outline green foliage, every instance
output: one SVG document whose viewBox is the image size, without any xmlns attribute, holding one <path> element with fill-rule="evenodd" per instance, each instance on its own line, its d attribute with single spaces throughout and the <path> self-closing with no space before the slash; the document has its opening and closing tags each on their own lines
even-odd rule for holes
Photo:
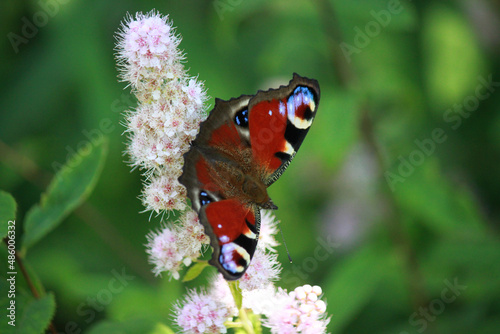
<svg viewBox="0 0 500 334">
<path fill-rule="evenodd" d="M 2 239 L 7 235 L 9 227 L 9 221 L 14 220 L 16 215 L 16 203 L 13 197 L 8 193 L 4 191 L 0 191 L 0 239 Z"/>
<path fill-rule="evenodd" d="M 426 73 L 431 101 L 436 104 L 438 108 L 446 108 L 460 100 L 474 89 L 477 76 L 484 71 L 484 61 L 476 37 L 468 24 L 467 19 L 455 11 L 442 4 L 436 4 L 431 6 L 424 22 L 423 37 L 425 41 Z M 435 34 L 435 31 L 440 31 L 440 34 Z M 443 82 L 448 83 L 443 86 Z"/>
<path fill-rule="evenodd" d="M 356 315 L 368 302 L 372 297 L 375 290 L 381 281 L 390 271 L 394 269 L 395 262 L 389 250 L 386 246 L 372 244 L 374 245 L 367 245 L 349 258 L 340 263 L 332 270 L 332 274 L 327 279 L 328 284 L 325 288 L 326 295 L 336 297 L 328 299 L 329 311 L 334 317 L 333 321 L 330 327 L 333 333 L 341 332 L 342 327 L 354 319 Z M 375 262 L 377 264 L 375 268 L 372 267 Z M 367 272 L 366 268 L 373 268 Z"/>
<path fill-rule="evenodd" d="M 24 227 L 23 248 L 23 253 L 58 225 L 64 218 L 84 201 L 91 193 L 97 181 L 103 166 L 107 145 L 104 139 L 94 145 L 89 145 L 79 150 L 64 166 L 55 176 L 46 193 L 42 194 L 40 203 L 32 207 L 27 213 Z"/>
<path fill-rule="evenodd" d="M 202 273 L 203 269 L 210 265 L 205 261 L 202 262 L 197 262 L 190 266 L 182 280 L 183 282 L 187 282 L 192 280 L 196 278 Z"/>
<path fill-rule="evenodd" d="M 43 333 L 46 328 L 48 327 L 51 320 L 54 315 L 56 307 L 54 295 L 50 293 L 38 299 L 32 299 L 24 305 L 22 313 L 17 315 L 19 320 L 16 326 L 16 330 L 18 333 L 35 334 Z"/>
<path fill-rule="evenodd" d="M 466 235 L 471 235 L 478 234 L 483 236 L 486 232 L 486 227 L 480 213 L 476 202 L 472 195 L 467 189 L 456 186 L 452 186 L 448 180 L 444 178 L 438 166 L 431 161 L 421 167 L 417 172 L 406 180 L 403 186 L 398 187 L 397 192 L 397 198 L 401 206 L 406 214 L 411 215 L 414 219 L 418 219 L 430 229 L 440 234 L 447 235 L 453 234 Z"/>
<path fill-rule="evenodd" d="M 99 324 L 91 329 L 88 333 L 91 334 L 105 334 L 109 333 L 124 334 L 133 334 L 137 333 L 154 334 L 172 334 L 175 332 L 167 326 L 161 323 L 152 323 L 148 321 L 142 320 L 130 320 L 119 323 L 108 321 L 104 321 Z"/>
<path fill-rule="evenodd" d="M 321 90 L 322 99 L 320 103 L 322 110 L 328 111 L 318 115 L 314 124 L 314 132 L 311 131 L 310 138 L 308 135 L 308 142 L 304 143 L 309 150 L 324 161 L 330 168 L 338 166 L 345 157 L 349 150 L 358 138 L 358 125 L 360 112 L 359 97 L 350 92 L 342 91 L 336 91 L 328 87 Z M 335 126 L 335 131 L 331 131 L 333 123 Z M 326 141 L 330 145 L 324 145 Z"/>
</svg>

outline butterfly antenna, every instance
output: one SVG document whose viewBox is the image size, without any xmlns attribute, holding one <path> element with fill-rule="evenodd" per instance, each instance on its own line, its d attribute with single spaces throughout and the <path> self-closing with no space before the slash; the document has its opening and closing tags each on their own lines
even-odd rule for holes
<svg viewBox="0 0 500 334">
<path fill-rule="evenodd" d="M 281 230 L 281 226 L 279 220 L 277 220 L 279 229 L 283 240 L 283 243 L 285 247 L 289 260 L 290 263 L 292 263 L 292 259 L 287 246 L 282 229 Z"/>
</svg>

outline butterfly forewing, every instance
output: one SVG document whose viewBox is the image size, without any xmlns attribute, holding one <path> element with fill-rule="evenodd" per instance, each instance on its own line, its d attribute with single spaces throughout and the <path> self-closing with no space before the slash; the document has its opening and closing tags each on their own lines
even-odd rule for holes
<svg viewBox="0 0 500 334">
<path fill-rule="evenodd" d="M 319 86 L 316 80 L 309 79 L 295 75 L 288 86 L 283 86 L 278 89 L 258 92 L 255 97 L 250 100 L 249 105 L 250 114 L 249 119 L 251 144 L 254 155 L 261 165 L 266 167 L 267 176 L 266 185 L 270 185 L 282 174 L 293 158 L 301 145 L 314 119 L 319 101 L 320 93 Z"/>
</svg>

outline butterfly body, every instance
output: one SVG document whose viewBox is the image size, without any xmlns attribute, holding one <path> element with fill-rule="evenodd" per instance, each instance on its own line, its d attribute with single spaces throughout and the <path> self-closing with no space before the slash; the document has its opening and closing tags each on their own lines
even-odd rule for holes
<svg viewBox="0 0 500 334">
<path fill-rule="evenodd" d="M 301 144 L 314 118 L 319 100 L 319 87 L 317 81 L 295 75 L 288 85 L 266 91 L 259 91 L 255 96 L 245 95 L 226 101 L 216 99 L 215 106 L 206 121 L 200 125 L 200 132 L 193 142 L 190 150 L 184 156 L 185 161 L 182 176 L 178 179 L 186 188 L 194 210 L 197 212 L 206 232 L 210 237 L 214 252 L 210 263 L 218 268 L 227 280 L 234 280 L 242 276 L 249 264 L 256 248 L 260 226 L 260 209 L 277 209 L 267 193 L 267 187 L 277 180 L 292 160 Z"/>
</svg>

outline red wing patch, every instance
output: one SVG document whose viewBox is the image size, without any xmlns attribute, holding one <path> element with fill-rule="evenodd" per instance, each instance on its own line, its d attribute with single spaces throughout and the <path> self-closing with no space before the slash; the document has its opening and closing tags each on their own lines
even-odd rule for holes
<svg viewBox="0 0 500 334">
<path fill-rule="evenodd" d="M 208 144 L 213 147 L 219 147 L 229 149 L 233 149 L 236 147 L 243 146 L 242 143 L 241 137 L 236 128 L 234 124 L 228 122 L 213 131 L 209 140 Z"/>
<path fill-rule="evenodd" d="M 210 263 L 218 267 L 225 278 L 231 280 L 239 278 L 246 270 L 255 251 L 257 244 L 260 216 L 254 212 L 252 208 L 245 206 L 237 200 L 230 199 L 207 204 L 200 212 L 200 219 L 211 238 L 211 244 L 214 249 L 214 254 Z"/>
<path fill-rule="evenodd" d="M 211 174 L 211 166 L 209 165 L 204 157 L 200 155 L 199 159 L 196 163 L 195 168 L 197 177 L 203 189 L 209 191 L 213 193 L 218 192 L 221 190 L 217 185 Z"/>
<path fill-rule="evenodd" d="M 254 155 L 260 166 L 265 167 L 270 183 L 278 178 L 291 161 L 301 145 L 313 121 L 318 104 L 319 92 L 316 86 L 296 85 L 289 95 L 272 98 L 275 94 L 264 92 L 262 97 L 258 95 L 249 102 L 249 127 L 251 144 Z M 266 99 L 266 95 L 270 95 L 270 99 Z"/>
<path fill-rule="evenodd" d="M 255 216 L 251 209 L 236 200 L 222 200 L 220 201 L 208 204 L 205 209 L 205 213 L 208 221 L 220 245 L 235 241 L 242 233 L 248 237 L 255 238 L 255 234 L 251 229 L 255 230 Z"/>
<path fill-rule="evenodd" d="M 286 150 L 285 132 L 287 124 L 287 119 L 285 103 L 283 101 L 273 100 L 271 101 L 263 101 L 256 105 L 250 110 L 249 125 L 250 137 L 252 150 L 255 157 L 261 165 L 266 167 L 270 174 L 276 170 L 281 166 L 282 162 L 274 153 L 281 152 Z"/>
</svg>

